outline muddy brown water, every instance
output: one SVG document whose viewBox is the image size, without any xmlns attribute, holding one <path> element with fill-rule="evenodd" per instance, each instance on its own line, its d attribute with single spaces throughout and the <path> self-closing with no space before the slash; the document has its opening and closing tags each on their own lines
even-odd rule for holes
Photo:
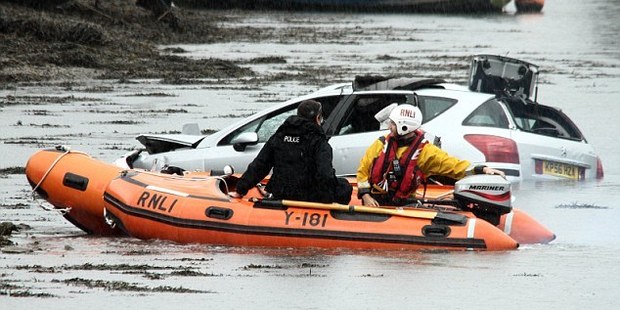
<svg viewBox="0 0 620 310">
<path fill-rule="evenodd" d="M 0 222 L 12 222 L 22 229 L 8 238 L 17 245 L 2 248 L 0 255 L 0 303 L 9 310 L 42 306 L 50 309 L 73 308 L 84 303 L 95 309 L 138 305 L 151 308 L 183 307 L 320 309 L 329 308 L 353 309 L 400 308 L 511 309 L 614 308 L 618 291 L 620 244 L 620 157 L 617 141 L 620 89 L 620 27 L 616 20 L 620 5 L 614 0 L 572 1 L 548 1 L 542 14 L 465 16 L 344 14 L 332 13 L 258 13 L 233 22 L 238 26 L 299 28 L 297 35 L 265 41 L 201 45 L 180 45 L 189 57 L 202 58 L 211 56 L 238 61 L 267 57 L 287 60 L 274 63 L 247 62 L 263 79 L 205 80 L 195 84 L 167 85 L 158 80 L 116 81 L 91 81 L 23 86 L 0 91 L 0 170 Z M 345 250 L 238 248 L 86 236 L 54 211 L 46 211 L 30 198 L 30 188 L 19 169 L 31 154 L 43 147 L 64 144 L 110 162 L 139 144 L 133 139 L 137 133 L 176 131 L 183 122 L 198 122 L 202 129 L 218 130 L 233 120 L 298 95 L 365 73 L 379 74 L 404 73 L 463 82 L 468 56 L 479 53 L 506 54 L 539 64 L 543 70 L 539 101 L 562 108 L 577 124 L 602 158 L 606 178 L 598 182 L 525 182 L 514 188 L 515 204 L 552 229 L 559 236 L 552 244 L 522 246 L 519 250 L 499 253 L 391 252 L 360 252 Z M 300 67 L 316 73 L 313 77 L 295 75 Z"/>
</svg>

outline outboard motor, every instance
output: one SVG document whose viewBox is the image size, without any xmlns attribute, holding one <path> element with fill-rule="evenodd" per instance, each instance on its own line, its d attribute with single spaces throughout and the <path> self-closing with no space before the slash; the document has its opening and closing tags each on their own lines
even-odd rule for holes
<svg viewBox="0 0 620 310">
<path fill-rule="evenodd" d="M 472 175 L 464 178 L 456 182 L 454 188 L 454 197 L 459 203 L 462 209 L 471 212 L 479 218 L 483 219 L 494 225 L 498 225 L 502 215 L 511 212 L 512 208 L 511 203 L 511 183 L 500 176 L 496 175 Z"/>
</svg>

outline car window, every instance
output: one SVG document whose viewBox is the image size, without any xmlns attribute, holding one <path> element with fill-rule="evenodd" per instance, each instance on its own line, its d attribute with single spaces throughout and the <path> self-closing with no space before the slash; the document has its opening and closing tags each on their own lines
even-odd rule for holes
<svg viewBox="0 0 620 310">
<path fill-rule="evenodd" d="M 236 137 L 245 132 L 256 132 L 259 139 L 258 143 L 264 143 L 274 134 L 282 123 L 291 115 L 295 115 L 297 111 L 297 107 L 301 101 L 300 101 L 273 112 L 265 116 L 255 120 L 242 126 L 228 135 L 217 144 L 220 145 L 230 145 L 232 140 Z M 329 96 L 312 99 L 321 102 L 322 105 L 324 118 L 327 119 L 338 103 L 341 96 Z"/>
<path fill-rule="evenodd" d="M 324 119 L 327 120 L 330 116 L 331 114 L 342 98 L 343 96 L 339 95 L 337 96 L 333 96 L 321 97 L 313 99 L 314 100 L 320 102 L 322 106 L 322 110 Z"/>
<path fill-rule="evenodd" d="M 412 103 L 412 96 L 408 96 L 404 94 L 373 94 L 371 95 L 364 95 L 357 98 L 352 108 L 344 119 L 338 131 L 338 135 L 342 135 L 380 130 L 384 129 L 374 117 L 375 114 L 388 105 L 395 102 L 400 103 Z M 429 121 L 436 117 L 454 105 L 458 101 L 450 98 L 423 96 L 419 96 L 418 101 L 419 107 L 423 114 L 423 122 Z"/>
<path fill-rule="evenodd" d="M 405 103 L 409 101 L 408 96 L 401 94 L 374 94 L 370 95 L 361 95 L 357 97 L 340 124 L 336 135 L 342 135 L 367 132 L 380 130 L 380 124 L 374 117 L 375 114 L 387 106 L 395 102 L 400 103 Z"/>
<path fill-rule="evenodd" d="M 270 117 L 266 118 L 259 124 L 257 132 L 259 140 L 259 143 L 264 143 L 276 132 L 278 128 L 288 117 L 292 115 L 296 115 L 296 108 L 294 109 L 290 109 L 278 114 L 272 115 Z"/>
<path fill-rule="evenodd" d="M 422 112 L 423 116 L 423 124 L 433 119 L 454 105 L 458 101 L 450 98 L 439 97 L 419 96 L 419 107 Z"/>
<path fill-rule="evenodd" d="M 501 128 L 508 128 L 509 124 L 508 119 L 504 111 L 500 105 L 496 100 L 489 100 L 481 105 L 475 110 L 463 121 L 463 125 L 466 126 L 494 127 Z"/>
<path fill-rule="evenodd" d="M 584 139 L 582 134 L 573 122 L 560 110 L 544 105 L 505 99 L 516 123 L 517 127 L 521 130 L 537 134 L 569 139 L 578 140 Z"/>
</svg>

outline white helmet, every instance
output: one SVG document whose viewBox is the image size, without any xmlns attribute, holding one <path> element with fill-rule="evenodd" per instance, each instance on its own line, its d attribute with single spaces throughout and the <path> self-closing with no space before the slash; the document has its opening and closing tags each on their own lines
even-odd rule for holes
<svg viewBox="0 0 620 310">
<path fill-rule="evenodd" d="M 381 110 L 374 115 L 375 119 L 381 123 L 387 121 L 392 110 L 398 106 L 398 103 L 392 103 Z"/>
<path fill-rule="evenodd" d="M 412 105 L 406 104 L 402 104 L 393 109 L 388 118 L 396 124 L 397 132 L 399 136 L 405 135 L 416 130 L 421 127 L 422 121 L 422 113 L 419 108 Z"/>
</svg>

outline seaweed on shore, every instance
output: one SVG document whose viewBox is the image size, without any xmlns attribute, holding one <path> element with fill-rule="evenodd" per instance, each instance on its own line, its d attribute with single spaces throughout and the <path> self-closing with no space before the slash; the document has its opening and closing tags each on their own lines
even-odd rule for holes
<svg viewBox="0 0 620 310">
<path fill-rule="evenodd" d="M 210 291 L 196 290 L 182 287 L 160 286 L 154 287 L 142 286 L 122 281 L 114 281 L 96 280 L 80 278 L 76 277 L 76 278 L 61 280 L 52 280 L 52 283 L 64 283 L 70 285 L 87 287 L 88 288 L 102 288 L 109 291 L 120 291 L 143 292 L 158 292 L 181 293 L 214 293 Z"/>
<path fill-rule="evenodd" d="M 157 21 L 149 11 L 135 5 L 134 1 L 113 0 L 100 2 L 96 9 L 91 6 L 92 1 L 84 0 L 63 1 L 54 5 L 37 5 L 36 1 L 19 1 L 15 0 L 0 6 L 0 48 L 3 52 L 0 62 L 0 87 L 8 88 L 10 83 L 53 80 L 110 79 L 163 78 L 167 80 L 184 79 L 241 77 L 254 75 L 253 71 L 221 59 L 193 59 L 162 53 L 158 49 L 159 44 L 206 42 L 222 39 L 221 35 L 226 32 L 216 26 L 217 15 L 206 11 L 179 10 L 181 20 L 192 25 L 192 32 L 173 29 Z"/>
<path fill-rule="evenodd" d="M 16 166 L 14 167 L 0 168 L 0 175 L 13 174 L 25 174 L 25 167 L 23 167 L 19 166 L 19 167 Z"/>
</svg>

